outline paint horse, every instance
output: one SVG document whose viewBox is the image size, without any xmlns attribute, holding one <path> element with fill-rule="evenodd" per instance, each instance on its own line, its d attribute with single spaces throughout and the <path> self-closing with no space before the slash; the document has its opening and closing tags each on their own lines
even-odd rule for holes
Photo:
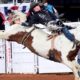
<svg viewBox="0 0 80 80">
<path fill-rule="evenodd" d="M 62 34 L 54 36 L 50 39 L 48 39 L 50 35 L 49 34 L 45 32 L 40 29 L 36 28 L 35 28 L 34 24 L 32 27 L 26 27 L 22 26 L 19 24 L 15 24 L 11 26 L 10 29 L 4 31 L 0 31 L 0 39 L 4 39 L 8 41 L 14 41 L 18 43 L 23 45 L 32 51 L 32 52 L 45 58 L 56 62 L 62 63 L 69 67 L 73 72 L 75 76 L 75 80 L 80 80 L 80 77 L 78 73 L 79 71 L 79 65 L 75 59 L 75 58 L 77 55 L 78 51 L 80 47 L 80 46 L 76 46 L 76 44 L 73 48 L 73 42 L 72 42 L 65 37 L 64 34 Z M 80 27 L 76 28 L 69 31 L 74 34 L 75 38 L 78 40 L 80 40 L 80 28 L 78 28 Z"/>
</svg>

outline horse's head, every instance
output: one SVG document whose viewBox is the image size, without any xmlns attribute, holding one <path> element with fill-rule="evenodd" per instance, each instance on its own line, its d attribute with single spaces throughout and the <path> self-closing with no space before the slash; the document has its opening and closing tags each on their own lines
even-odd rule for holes
<svg viewBox="0 0 80 80">
<path fill-rule="evenodd" d="M 0 31 L 0 39 L 8 39 L 10 37 L 8 36 L 14 35 L 19 32 L 24 32 L 25 31 L 25 27 L 24 27 L 19 24 L 16 24 L 12 25 L 7 29 L 3 31 Z"/>
</svg>

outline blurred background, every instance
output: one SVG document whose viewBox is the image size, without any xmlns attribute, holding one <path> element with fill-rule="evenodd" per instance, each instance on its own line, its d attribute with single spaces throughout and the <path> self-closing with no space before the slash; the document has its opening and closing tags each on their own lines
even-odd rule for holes
<svg viewBox="0 0 80 80">
<path fill-rule="evenodd" d="M 64 13 L 64 19 L 68 21 L 78 21 L 80 19 L 80 15 L 78 14 L 80 14 L 79 9 L 80 11 L 80 0 L 47 0 L 49 3 L 53 4 L 58 11 L 60 13 Z M 38 2 L 42 2 L 47 1 L 45 0 L 0 0 L 1 5 L 3 2 L 3 4 L 10 3 L 14 3 L 12 2 L 17 3 L 25 3 L 34 1 Z"/>
</svg>

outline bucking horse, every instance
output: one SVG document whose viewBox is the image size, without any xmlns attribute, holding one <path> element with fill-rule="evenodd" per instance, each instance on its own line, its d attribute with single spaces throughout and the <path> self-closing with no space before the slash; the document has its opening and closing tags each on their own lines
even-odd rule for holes
<svg viewBox="0 0 80 80">
<path fill-rule="evenodd" d="M 41 56 L 45 58 L 53 61 L 56 62 L 62 63 L 69 67 L 73 72 L 75 77 L 75 80 L 80 80 L 80 74 L 79 76 L 80 67 L 76 60 L 76 57 L 78 52 L 80 48 L 80 45 L 77 46 L 72 42 L 64 36 L 64 34 L 62 33 L 58 35 L 54 35 L 54 32 L 53 34 L 49 34 L 44 31 L 40 29 L 35 27 L 35 25 L 34 25 L 31 27 L 25 27 L 19 24 L 15 24 L 11 26 L 10 27 L 9 29 L 4 31 L 0 31 L 0 39 L 4 39 L 8 41 L 14 41 L 20 44 L 24 45 L 24 47 L 26 47 L 35 54 Z M 74 33 L 75 38 L 80 41 L 80 27 L 76 27 L 75 29 L 71 29 L 70 31 L 73 35 Z M 74 44 L 74 48 L 73 46 Z"/>
</svg>

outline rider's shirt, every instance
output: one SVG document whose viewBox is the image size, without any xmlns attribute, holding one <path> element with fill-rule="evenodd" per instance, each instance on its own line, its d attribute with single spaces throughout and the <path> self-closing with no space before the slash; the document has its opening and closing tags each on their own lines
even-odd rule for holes
<svg viewBox="0 0 80 80">
<path fill-rule="evenodd" d="M 45 24 L 49 22 L 50 21 L 54 20 L 54 16 L 51 16 L 47 11 L 41 10 L 42 11 L 32 13 L 27 19 L 27 21 L 28 21 L 30 25 L 35 24 L 42 23 L 40 24 Z"/>
</svg>

